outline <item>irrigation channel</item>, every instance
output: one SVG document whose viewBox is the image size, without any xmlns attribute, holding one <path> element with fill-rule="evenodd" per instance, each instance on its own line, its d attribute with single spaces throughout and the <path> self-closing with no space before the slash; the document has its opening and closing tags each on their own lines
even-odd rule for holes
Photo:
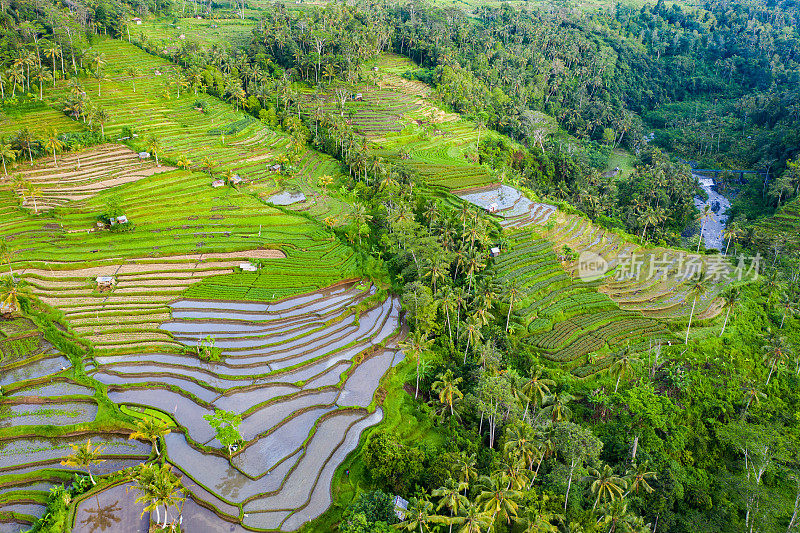
<svg viewBox="0 0 800 533">
<path fill-rule="evenodd" d="M 367 283 L 349 281 L 309 294 L 273 303 L 181 299 L 171 303 L 171 318 L 160 326 L 188 348 L 184 352 L 96 355 L 87 368 L 90 376 L 108 386 L 108 397 L 116 404 L 157 409 L 169 415 L 176 425 L 165 439 L 165 456 L 182 477 L 189 497 L 181 513 L 184 531 L 231 532 L 250 530 L 293 531 L 322 514 L 331 505 L 331 485 L 335 470 L 357 446 L 363 430 L 382 421 L 383 413 L 374 396 L 385 373 L 404 358 L 397 345 L 405 333 L 400 318 L 400 300 Z M 23 532 L 43 511 L 48 489 L 55 484 L 69 480 L 60 461 L 72 451 L 68 445 L 87 440 L 106 446 L 107 461 L 98 466 L 96 473 L 106 473 L 143 463 L 151 452 L 150 444 L 128 440 L 127 434 L 100 435 L 82 434 L 56 439 L 36 438 L 36 425 L 66 425 L 93 421 L 97 411 L 93 390 L 65 379 L 70 362 L 41 340 L 41 347 L 20 358 L 5 358 L 0 365 L 0 382 L 6 397 L 0 405 L 0 427 L 9 417 L 14 425 L 31 424 L 31 436 L 0 440 L 0 533 Z M 146 531 L 147 520 L 139 520 L 142 508 L 121 484 L 79 501 L 74 523 L 75 531 Z M 244 440 L 230 457 L 203 416 L 219 409 L 234 411 L 244 417 L 240 429 Z M 218 362 L 203 362 L 191 349 L 211 336 L 223 355 Z M 32 473 L 25 483 L 2 483 L 11 474 Z M 13 507 L 1 503 L 13 499 Z"/>
<path fill-rule="evenodd" d="M 706 248 L 712 248 L 720 250 L 724 249 L 724 239 L 723 235 L 728 217 L 726 212 L 731 206 L 730 201 L 724 196 L 718 193 L 713 178 L 705 177 L 701 175 L 693 174 L 708 195 L 708 200 L 704 202 L 700 197 L 695 197 L 694 201 L 697 208 L 702 212 L 707 205 L 712 209 L 712 216 L 707 220 L 703 226 L 702 236 Z"/>
</svg>

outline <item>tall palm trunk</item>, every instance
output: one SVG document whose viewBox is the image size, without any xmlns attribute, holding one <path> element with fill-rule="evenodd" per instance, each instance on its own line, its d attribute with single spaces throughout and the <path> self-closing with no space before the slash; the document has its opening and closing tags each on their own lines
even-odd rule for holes
<svg viewBox="0 0 800 533">
<path fill-rule="evenodd" d="M 685 344 L 688 344 L 690 330 L 693 316 L 693 312 L 694 312 L 697 299 L 696 295 L 693 301 L 693 304 L 690 315 L 689 324 L 688 322 L 686 337 Z"/>
<path fill-rule="evenodd" d="M 727 311 L 726 316 L 724 321 L 722 331 L 721 329 L 720 337 L 723 335 L 725 330 L 728 319 L 731 310 L 730 306 Z"/>
</svg>

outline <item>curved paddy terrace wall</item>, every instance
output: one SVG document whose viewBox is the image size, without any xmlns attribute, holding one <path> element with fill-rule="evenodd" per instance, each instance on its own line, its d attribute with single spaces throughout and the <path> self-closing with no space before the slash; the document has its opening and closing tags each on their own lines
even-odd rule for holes
<svg viewBox="0 0 800 533">
<path fill-rule="evenodd" d="M 218 516 L 251 529 L 292 531 L 323 513 L 331 503 L 330 488 L 335 469 L 357 445 L 362 431 L 383 418 L 374 398 L 383 374 L 403 358 L 396 345 L 402 335 L 399 300 L 367 284 L 347 283 L 273 303 L 213 300 L 183 299 L 171 303 L 171 318 L 160 326 L 178 342 L 191 348 L 210 335 L 223 353 L 220 362 L 203 362 L 187 351 L 95 356 L 97 367 L 90 372 L 95 379 L 108 385 L 108 396 L 114 402 L 158 409 L 170 415 L 180 428 L 166 437 L 166 456 L 183 474 L 195 504 L 214 510 Z M 244 441 L 230 459 L 203 417 L 218 408 L 243 414 L 241 431 Z"/>
<path fill-rule="evenodd" d="M 672 248 L 639 245 L 619 233 L 608 230 L 594 224 L 584 217 L 559 211 L 556 206 L 532 201 L 516 189 L 505 184 L 458 194 L 461 198 L 485 209 L 494 204 L 501 224 L 507 230 L 530 234 L 527 238 L 540 237 L 552 243 L 557 254 L 567 245 L 580 259 L 573 261 L 561 260 L 565 271 L 576 279 L 582 276 L 581 259 L 595 259 L 604 264 L 597 278 L 600 282 L 597 290 L 606 294 L 623 310 L 639 312 L 648 317 L 666 320 L 686 320 L 690 314 L 693 299 L 689 298 L 690 286 L 687 274 L 704 271 L 712 275 L 708 290 L 698 298 L 694 316 L 700 319 L 712 318 L 721 312 L 722 300 L 717 296 L 728 285 L 728 279 L 738 275 L 734 266 L 717 255 L 706 256 Z"/>
<path fill-rule="evenodd" d="M 103 461 L 92 468 L 95 475 L 113 472 L 141 463 L 150 455 L 150 445 L 136 440 L 129 440 L 127 433 L 114 433 L 99 429 L 96 423 L 100 406 L 95 396 L 95 389 L 73 381 L 73 369 L 69 358 L 59 353 L 26 318 L 0 322 L 0 436 L 0 533 L 16 533 L 28 530 L 33 522 L 44 513 L 50 488 L 58 484 L 69 484 L 76 469 L 60 465 L 60 461 L 72 454 L 71 445 L 82 444 L 91 438 L 93 446 L 103 446 Z"/>
</svg>

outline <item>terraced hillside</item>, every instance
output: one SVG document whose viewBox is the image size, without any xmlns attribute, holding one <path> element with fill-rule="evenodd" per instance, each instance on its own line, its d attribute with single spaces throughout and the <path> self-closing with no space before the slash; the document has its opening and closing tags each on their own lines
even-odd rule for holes
<svg viewBox="0 0 800 533">
<path fill-rule="evenodd" d="M 581 277 L 581 261 L 600 259 L 605 263 L 604 271 L 600 273 L 598 290 L 606 294 L 624 310 L 640 312 L 646 316 L 666 320 L 688 320 L 694 298 L 689 296 L 691 276 L 703 271 L 710 276 L 705 291 L 699 296 L 695 309 L 695 316 L 700 319 L 713 318 L 722 310 L 722 301 L 718 296 L 730 281 L 738 278 L 737 267 L 718 255 L 706 256 L 663 247 L 644 247 L 622 234 L 599 227 L 584 217 L 559 211 L 555 206 L 532 201 L 519 191 L 510 186 L 499 186 L 459 195 L 464 199 L 486 209 L 494 203 L 501 224 L 508 230 L 530 229 L 551 243 L 562 258 L 565 270 L 573 277 Z M 565 246 L 578 256 L 575 260 L 568 258 L 562 253 Z M 747 276 L 748 264 L 741 275 Z"/>
<path fill-rule="evenodd" d="M 70 154 L 55 160 L 47 159 L 37 162 L 36 166 L 25 165 L 24 169 L 15 173 L 15 177 L 41 190 L 35 198 L 26 194 L 24 190 L 17 191 L 23 198 L 22 205 L 30 209 L 45 210 L 64 205 L 68 202 L 79 202 L 91 198 L 100 192 L 116 186 L 135 181 L 154 174 L 175 169 L 165 165 L 157 166 L 153 159 L 140 160 L 137 153 L 122 145 L 109 144 Z"/>
<path fill-rule="evenodd" d="M 172 317 L 161 327 L 190 348 L 211 335 L 225 356 L 219 363 L 199 363 L 196 357 L 179 352 L 99 356 L 92 376 L 109 386 L 109 398 L 116 403 L 146 406 L 171 414 L 182 430 L 166 437 L 168 459 L 194 481 L 189 487 L 198 502 L 214 509 L 220 516 L 251 528 L 291 531 L 322 513 L 330 505 L 330 485 L 335 469 L 357 444 L 361 431 L 381 420 L 381 409 L 375 410 L 374 395 L 382 375 L 401 359 L 395 343 L 400 333 L 399 301 L 365 285 L 347 283 L 319 292 L 271 304 L 185 299 L 172 303 Z M 246 441 L 229 460 L 210 428 L 200 415 L 212 413 L 215 408 L 243 413 L 242 434 Z"/>
<path fill-rule="evenodd" d="M 337 161 L 303 148 L 290 175 L 279 176 L 268 169 L 274 161 L 287 155 L 288 138 L 233 110 L 231 105 L 206 96 L 209 114 L 193 110 L 194 95 L 177 98 L 170 87 L 160 85 L 171 66 L 121 41 L 99 40 L 98 51 L 105 53 L 107 76 L 95 102 L 115 112 L 105 131 L 114 138 L 127 126 L 139 134 L 129 145 L 102 145 L 50 159 L 21 164 L 14 174 L 32 186 L 0 189 L 0 234 L 10 249 L 6 265 L 40 303 L 63 313 L 63 329 L 91 348 L 83 362 L 44 350 L 29 357 L 1 359 L 0 441 L 0 506 L 1 531 L 20 530 L 41 514 L 49 483 L 70 477 L 59 468 L 31 478 L 31 488 L 18 474 L 33 471 L 25 452 L 48 467 L 70 451 L 66 443 L 96 434 L 113 456 L 104 473 L 143 462 L 151 449 L 126 440 L 131 424 L 113 402 L 150 405 L 175 418 L 180 428 L 167 439 L 167 456 L 183 472 L 193 496 L 184 515 L 184 527 L 199 531 L 214 523 L 239 531 L 246 527 L 294 530 L 329 507 L 332 474 L 358 442 L 362 430 L 382 419 L 375 392 L 384 373 L 401 359 L 395 346 L 401 335 L 398 300 L 361 279 L 364 268 L 359 257 L 319 220 L 347 221 L 348 204 L 317 186 L 319 176 L 339 173 Z M 217 406 L 243 413 L 246 442 L 230 461 L 213 441 L 210 426 L 200 415 Z M 220 363 L 205 365 L 187 348 L 211 334 L 226 356 Z M 154 158 L 139 160 L 136 151 L 149 148 L 151 135 L 158 139 L 159 166 Z M 245 179 L 241 185 L 211 186 L 225 170 Z M 125 69 L 134 62 L 144 71 L 135 91 Z M 75 527 L 94 516 L 87 500 L 80 503 Z M 53 442 L 41 442 L 39 436 L 52 434 L 47 417 L 64 426 Z M 34 400 L 8 393 L 45 384 Z M 130 221 L 113 226 L 97 223 L 111 212 Z M 193 160 L 190 168 L 176 171 L 170 163 L 183 155 Z M 7 420 L 20 427 L 30 423 L 30 435 L 21 429 L 6 439 Z M 106 435 L 94 429 L 100 422 L 123 433 Z M 56 105 L 65 86 L 46 96 Z M 86 81 L 88 94 L 97 95 L 97 81 Z M 228 474 L 231 485 L 217 486 Z"/>
<path fill-rule="evenodd" d="M 81 383 L 77 382 L 69 359 L 53 348 L 28 319 L 0 321 L 0 426 L 5 434 L 0 440 L 0 531 L 14 532 L 27 530 L 34 520 L 43 514 L 51 486 L 71 482 L 74 469 L 60 465 L 60 461 L 73 452 L 70 445 L 85 443 L 90 437 L 94 446 L 104 446 L 103 461 L 94 467 L 95 475 L 119 470 L 146 460 L 150 453 L 150 445 L 135 440 L 131 441 L 126 433 L 112 433 L 102 430 L 100 420 L 108 417 L 111 407 L 107 400 L 100 402 L 97 390 L 87 385 L 84 378 Z"/>
<path fill-rule="evenodd" d="M 227 170 L 243 179 L 245 188 L 251 189 L 265 199 L 285 188 L 297 187 L 306 194 L 307 200 L 289 207 L 293 209 L 306 211 L 321 219 L 331 217 L 340 222 L 346 221 L 349 208 L 345 203 L 327 194 L 318 184 L 318 178 L 325 174 L 337 176 L 339 166 L 332 158 L 305 148 L 299 155 L 299 162 L 291 176 L 280 176 L 270 170 L 270 166 L 288 154 L 289 136 L 270 129 L 254 118 L 211 96 L 181 90 L 171 81 L 170 72 L 175 68 L 170 63 L 142 51 L 135 46 L 119 40 L 100 39 L 92 50 L 105 55 L 104 72 L 109 79 L 103 81 L 99 97 L 96 79 L 83 79 L 86 90 L 93 100 L 105 108 L 114 110 L 105 128 L 107 135 L 120 137 L 124 126 L 138 132 L 139 137 L 131 141 L 136 148 L 149 151 L 149 139 L 154 136 L 160 144 L 158 156 L 176 161 L 182 156 L 189 157 L 193 168 L 199 170 L 206 159 L 210 164 L 210 169 L 217 178 Z M 49 96 L 52 105 L 61 105 L 66 87 L 61 83 L 59 90 Z M 136 65 L 140 72 L 135 81 L 127 74 L 129 65 Z M 207 103 L 205 112 L 196 110 L 194 104 L 199 98 Z"/>
<path fill-rule="evenodd" d="M 143 21 L 140 25 L 131 26 L 131 35 L 132 39 L 139 41 L 143 35 L 149 41 L 155 41 L 163 44 L 163 49 L 170 51 L 176 50 L 181 43 L 195 43 L 203 48 L 214 45 L 223 46 L 245 46 L 249 41 L 255 22 L 250 19 L 200 19 L 187 17 L 176 19 L 176 23 L 163 20 L 152 19 Z"/>
<path fill-rule="evenodd" d="M 453 113 L 446 112 L 436 105 L 432 89 L 423 83 L 402 78 L 399 74 L 417 67 L 407 58 L 391 54 L 382 54 L 366 74 L 374 81 L 346 87 L 353 97 L 361 93 L 362 100 L 349 99 L 342 110 L 334 94 L 327 95 L 322 102 L 322 107 L 328 114 L 343 114 L 356 131 L 372 142 L 373 151 L 377 155 L 399 161 L 418 172 L 429 185 L 446 190 L 461 190 L 489 185 L 498 181 L 489 169 L 476 163 L 476 148 L 479 134 L 484 139 L 498 136 L 493 132 L 486 130 L 479 131 L 475 124 Z M 313 107 L 316 101 L 311 94 L 306 94 L 307 104 Z"/>
<path fill-rule="evenodd" d="M 783 245 L 785 248 L 796 249 L 800 248 L 800 236 L 796 230 L 800 224 L 800 197 L 784 205 L 771 217 L 759 222 L 756 226 L 755 232 L 755 237 L 760 240 L 765 244 L 772 242 L 776 242 Z"/>
<path fill-rule="evenodd" d="M 16 106 L 0 106 L 0 136 L 11 138 L 23 127 L 27 127 L 33 135 L 42 138 L 51 128 L 61 133 L 84 131 L 84 125 L 69 119 L 62 113 L 37 100 L 31 100 L 24 104 Z"/>
<path fill-rule="evenodd" d="M 521 230 L 510 235 L 508 250 L 495 260 L 501 282 L 515 285 L 521 294 L 515 306 L 515 313 L 522 318 L 522 323 L 530 335 L 529 342 L 551 360 L 562 363 L 580 377 L 585 377 L 610 365 L 614 358 L 614 354 L 629 345 L 634 348 L 647 348 L 658 343 L 679 342 L 660 321 L 646 317 L 639 313 L 622 309 L 608 296 L 598 291 L 598 283 L 584 283 L 573 279 L 563 268 L 550 243 L 529 230 Z"/>
</svg>

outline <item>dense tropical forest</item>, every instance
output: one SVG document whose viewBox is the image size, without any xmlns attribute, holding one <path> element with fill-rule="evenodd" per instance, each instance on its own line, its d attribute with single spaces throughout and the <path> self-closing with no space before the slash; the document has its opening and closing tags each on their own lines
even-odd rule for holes
<svg viewBox="0 0 800 533">
<path fill-rule="evenodd" d="M 0 113 L 2 280 L 0 331 L 0 530 L 62 532 L 125 523 L 155 531 L 526 532 L 784 532 L 800 529 L 800 137 L 800 6 L 789 0 L 711 0 L 695 7 L 680 2 L 592 7 L 562 1 L 440 6 L 419 2 L 345 3 L 11 0 L 0 4 Z M 712 190 L 731 200 L 726 218 L 710 202 L 698 168 L 718 169 Z M 586 258 L 603 260 L 603 272 L 586 276 Z M 706 233 L 720 223 L 716 245 Z"/>
</svg>

